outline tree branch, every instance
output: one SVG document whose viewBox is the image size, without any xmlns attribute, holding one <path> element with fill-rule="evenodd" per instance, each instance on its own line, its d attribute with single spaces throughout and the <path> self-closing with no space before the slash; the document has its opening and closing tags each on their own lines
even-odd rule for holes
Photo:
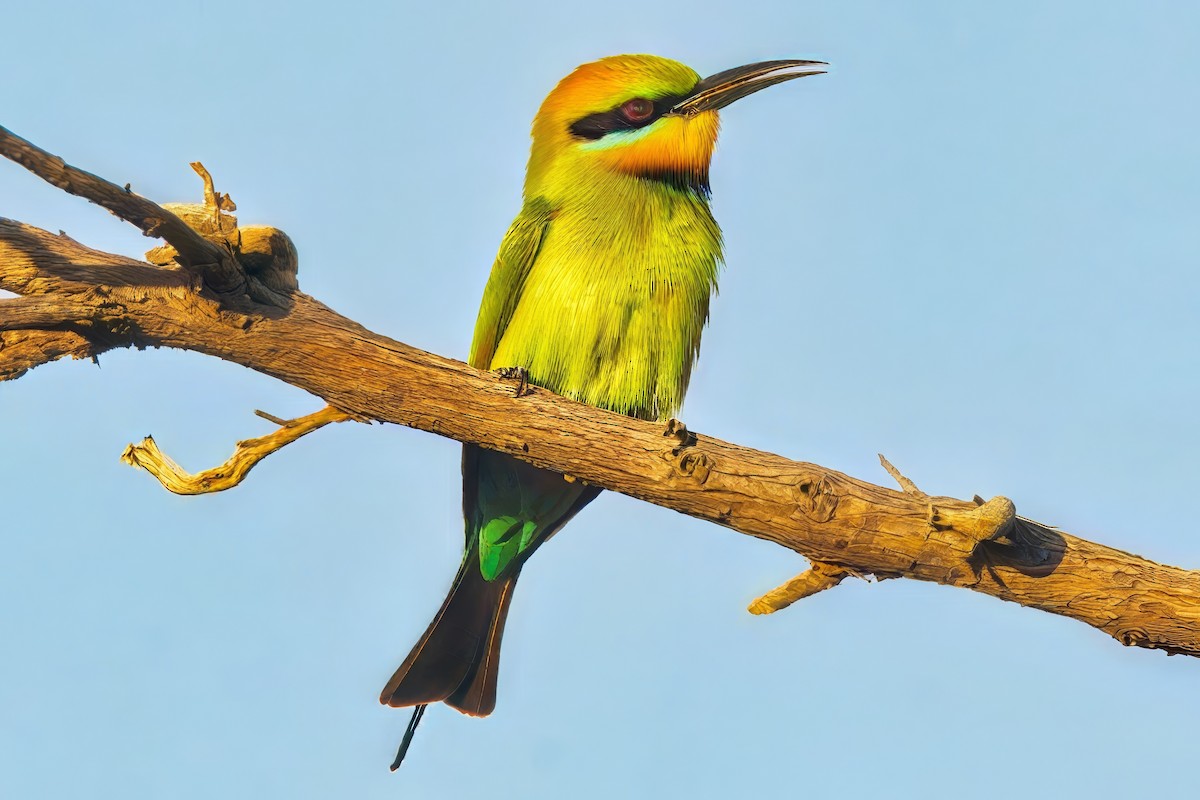
<svg viewBox="0 0 1200 800">
<path fill-rule="evenodd" d="M 0 299 L 0 331 L 53 329 L 76 323 L 90 316 L 90 309 L 86 306 L 59 300 L 47 295 L 34 295 L 34 296 Z"/>
<path fill-rule="evenodd" d="M 40 331 L 0 331 L 0 381 L 16 379 L 32 368 L 66 356 L 78 359 L 95 357 L 101 351 L 95 343 L 79 333 L 68 331 Z"/>
<path fill-rule="evenodd" d="M 137 226 L 146 236 L 164 239 L 183 255 L 187 263 L 199 269 L 209 277 L 218 291 L 227 291 L 241 284 L 240 272 L 225 252 L 205 239 L 176 216 L 156 204 L 133 193 L 127 185 L 123 191 L 104 179 L 66 164 L 63 160 L 0 127 L 0 153 L 62 190 L 90 201 L 105 208 L 120 218 Z"/>
<path fill-rule="evenodd" d="M 821 562 L 813 562 L 810 568 L 788 582 L 756 599 L 747 609 L 750 613 L 758 615 L 769 614 L 787 607 L 799 600 L 838 585 L 842 580 L 850 575 L 849 571 L 835 565 Z"/>
<path fill-rule="evenodd" d="M 122 188 L 93 174 L 68 165 L 64 161 L 0 126 L 0 154 L 18 163 L 52 185 L 103 207 L 118 217 L 138 227 L 146 236 L 165 240 L 178 254 L 180 264 L 218 294 L 247 294 L 258 302 L 281 305 L 283 298 L 251 276 L 229 248 L 206 238 L 172 211 L 133 193 L 128 185 Z M 221 204 L 203 167 L 198 165 L 196 171 L 205 179 L 209 198 L 218 214 Z"/>
<path fill-rule="evenodd" d="M 349 420 L 349 416 L 331 407 L 327 407 L 317 412 L 291 421 L 280 421 L 281 428 L 272 434 L 238 442 L 233 455 L 223 464 L 196 474 L 188 473 L 160 449 L 152 437 L 146 437 L 141 443 L 128 445 L 120 458 L 126 463 L 147 470 L 169 491 L 182 495 L 213 493 L 229 489 L 241 483 L 255 465 L 264 458 L 305 435 L 330 423 Z"/>
<path fill-rule="evenodd" d="M 917 496 L 925 496 L 923 492 L 916 486 L 916 484 L 904 475 L 881 454 L 878 454 L 878 459 L 885 470 L 897 483 L 904 492 Z"/>
<path fill-rule="evenodd" d="M 1012 502 L 1002 497 L 982 504 L 926 495 L 902 480 L 905 491 L 891 490 L 815 465 L 731 444 L 689 431 L 675 421 L 668 425 L 640 421 L 560 398 L 542 389 L 429 354 L 370 331 L 302 293 L 292 292 L 281 306 L 241 295 L 213 293 L 187 269 L 152 265 L 96 251 L 21 223 L 0 220 L 0 286 L 25 294 L 40 291 L 89 309 L 89 323 L 75 332 L 92 348 L 153 345 L 196 351 L 241 364 L 322 397 L 331 406 L 352 417 L 406 425 L 514 455 L 533 464 L 782 545 L 812 559 L 815 568 L 761 601 L 767 605 L 802 596 L 840 581 L 839 573 L 911 578 L 965 588 L 1079 620 L 1129 644 L 1200 657 L 1200 573 L 1166 566 L 1017 517 Z M 30 366 L 29 346 L 14 348 L 2 338 L 0 378 L 14 376 Z M 108 195 L 119 188 L 90 176 L 100 203 L 124 218 L 128 208 Z M 32 170 L 56 175 L 71 168 L 38 162 L 49 155 L 26 147 L 22 156 Z M 267 264 L 287 262 L 286 249 L 268 248 Z M 43 350 L 43 360 L 80 351 Z"/>
</svg>

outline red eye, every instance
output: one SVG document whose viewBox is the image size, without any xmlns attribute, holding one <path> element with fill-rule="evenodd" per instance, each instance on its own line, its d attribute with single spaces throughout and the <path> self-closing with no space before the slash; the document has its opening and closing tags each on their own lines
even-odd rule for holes
<svg viewBox="0 0 1200 800">
<path fill-rule="evenodd" d="M 621 113 L 628 121 L 636 123 L 648 120 L 654 113 L 654 103 L 650 100 L 643 98 L 634 98 L 624 103 L 621 107 Z"/>
</svg>

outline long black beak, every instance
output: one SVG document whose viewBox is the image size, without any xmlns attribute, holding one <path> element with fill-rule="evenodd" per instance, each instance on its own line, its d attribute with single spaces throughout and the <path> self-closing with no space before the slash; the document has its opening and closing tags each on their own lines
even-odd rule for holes
<svg viewBox="0 0 1200 800">
<path fill-rule="evenodd" d="M 700 81 L 689 96 L 672 107 L 668 113 L 691 116 L 705 111 L 719 109 L 764 88 L 793 79 L 826 72 L 826 62 L 806 60 L 775 60 L 751 64 L 719 72 Z"/>
</svg>

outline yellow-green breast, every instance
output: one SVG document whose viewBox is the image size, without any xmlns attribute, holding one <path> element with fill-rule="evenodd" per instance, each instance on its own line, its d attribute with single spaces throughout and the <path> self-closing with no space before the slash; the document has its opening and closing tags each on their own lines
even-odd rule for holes
<svg viewBox="0 0 1200 800">
<path fill-rule="evenodd" d="M 703 194 L 647 179 L 613 175 L 578 198 L 552 209 L 537 253 L 524 280 L 519 299 L 491 359 L 490 367 L 519 366 L 528 369 L 532 382 L 564 396 L 648 420 L 674 415 L 683 400 L 716 284 L 721 255 L 720 233 Z"/>
</svg>

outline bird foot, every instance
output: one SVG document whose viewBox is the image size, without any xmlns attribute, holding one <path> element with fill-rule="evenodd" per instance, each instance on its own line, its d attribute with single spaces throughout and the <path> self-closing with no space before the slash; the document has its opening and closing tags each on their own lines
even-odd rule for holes
<svg viewBox="0 0 1200 800">
<path fill-rule="evenodd" d="M 667 423 L 666 428 L 663 433 L 663 437 L 673 437 L 678 441 L 678 445 L 672 450 L 672 455 L 678 455 L 683 449 L 694 446 L 697 442 L 697 435 L 688 430 L 684 423 L 677 419 L 671 418 Z"/>
<path fill-rule="evenodd" d="M 529 371 L 523 367 L 517 366 L 499 368 L 493 371 L 503 380 L 517 380 L 517 386 L 514 397 L 523 397 L 527 392 L 529 384 Z"/>
</svg>

